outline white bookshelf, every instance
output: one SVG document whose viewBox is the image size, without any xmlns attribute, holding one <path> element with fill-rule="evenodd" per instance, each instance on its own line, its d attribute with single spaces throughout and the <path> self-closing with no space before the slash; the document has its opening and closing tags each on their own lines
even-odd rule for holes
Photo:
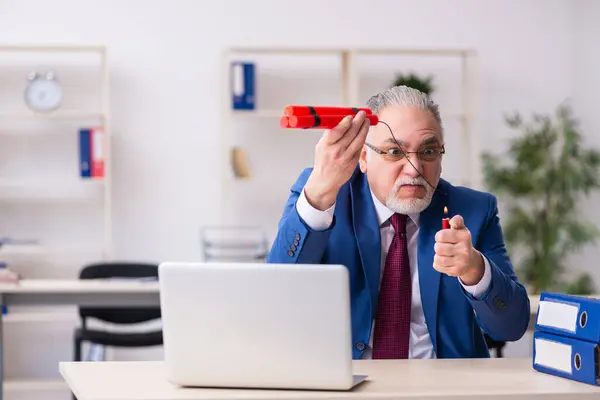
<svg viewBox="0 0 600 400">
<path fill-rule="evenodd" d="M 83 247 L 100 251 L 102 260 L 112 256 L 111 179 L 111 134 L 109 114 L 109 77 L 107 65 L 107 51 L 103 46 L 35 45 L 22 45 L 0 45 L 0 81 L 4 90 L 0 91 L 0 140 L 3 148 L 11 154 L 11 159 L 19 168 L 10 168 L 12 173 L 4 173 L 0 163 L 0 207 L 27 206 L 30 202 L 37 210 L 63 203 L 69 207 L 91 203 L 93 207 L 91 211 L 101 217 L 101 224 L 97 226 L 79 226 L 77 219 L 71 220 L 65 215 L 65 226 L 73 225 L 79 232 L 91 229 L 100 234 L 91 238 Z M 63 102 L 55 111 L 39 112 L 30 110 L 26 105 L 23 94 L 27 83 L 26 76 L 32 70 L 41 71 L 54 70 L 63 87 Z M 102 126 L 105 134 L 105 176 L 98 179 L 84 179 L 79 176 L 78 164 L 78 128 Z M 57 243 L 40 239 L 40 246 L 25 246 L 24 251 L 43 255 L 48 248 L 82 248 L 79 236 L 72 241 Z M 56 233 L 50 230 L 32 234 L 42 236 Z M 43 158 L 44 165 L 34 165 L 38 156 Z M 18 246 L 11 246 L 9 253 L 19 253 Z M 0 246 L 0 258 L 7 255 Z M 19 233 L 29 239 L 27 230 Z M 64 226 L 55 226 L 54 231 L 60 231 Z M 18 163 L 21 154 L 26 161 Z M 59 165 L 61 156 L 65 158 L 64 163 Z"/>
<path fill-rule="evenodd" d="M 456 184 L 480 188 L 479 161 L 477 135 L 473 135 L 477 113 L 477 53 L 471 49 L 367 48 L 295 48 L 273 47 L 232 47 L 223 52 L 222 58 L 221 107 L 222 201 L 223 205 L 221 219 L 223 225 L 239 224 L 264 226 L 273 235 L 291 185 L 303 167 L 312 167 L 315 145 L 322 132 L 279 128 L 279 119 L 285 106 L 289 104 L 363 106 L 368 96 L 392 84 L 395 72 L 433 72 L 436 89 L 433 96 L 440 104 L 447 137 L 447 152 L 444 169 L 454 171 L 451 181 Z M 255 62 L 257 104 L 255 110 L 233 110 L 231 95 L 231 71 L 230 64 L 233 60 Z M 236 177 L 232 165 L 231 150 L 235 147 L 245 150 L 251 173 L 250 177 Z M 289 151 L 289 162 L 284 156 L 274 157 L 273 153 Z M 269 167 L 285 176 L 280 180 L 269 171 Z M 268 202 L 261 213 L 262 202 Z M 273 187 L 277 194 L 270 194 Z M 279 62 L 279 68 L 271 66 Z"/>
<path fill-rule="evenodd" d="M 0 259 L 27 278 L 40 279 L 47 278 L 76 279 L 84 264 L 112 258 L 111 132 L 109 106 L 109 78 L 106 49 L 102 46 L 34 45 L 0 45 L 0 167 L 0 236 L 36 241 L 25 245 L 0 245 Z M 4 336 L 5 355 L 6 399 L 53 398 L 70 398 L 70 391 L 61 381 L 56 368 L 57 362 L 72 358 L 73 329 L 80 323 L 75 307 L 12 307 L 4 317 Z M 47 112 L 32 111 L 27 107 L 24 97 L 28 73 L 34 70 L 41 72 L 53 70 L 63 89 L 62 103 L 56 110 Z M 79 167 L 79 128 L 103 127 L 104 137 L 104 176 L 100 178 L 81 178 Z M 43 335 L 51 336 L 59 344 L 53 349 Z M 36 359 L 35 367 L 22 365 L 22 359 Z"/>
</svg>

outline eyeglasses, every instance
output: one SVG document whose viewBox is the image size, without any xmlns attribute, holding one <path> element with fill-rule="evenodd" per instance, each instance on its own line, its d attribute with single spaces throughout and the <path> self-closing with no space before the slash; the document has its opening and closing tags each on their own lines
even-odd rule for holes
<svg viewBox="0 0 600 400">
<path fill-rule="evenodd" d="M 427 148 L 422 150 L 411 152 L 405 151 L 398 147 L 393 147 L 386 150 L 382 150 L 376 147 L 369 143 L 364 144 L 377 153 L 384 156 L 388 160 L 392 161 L 396 161 L 400 160 L 404 158 L 408 158 L 410 154 L 416 154 L 420 161 L 425 162 L 433 162 L 438 160 L 445 152 L 445 147 L 443 146 L 440 148 Z"/>
<path fill-rule="evenodd" d="M 436 162 L 445 152 L 445 147 L 443 144 L 440 148 L 436 143 L 430 147 L 427 147 L 418 151 L 410 152 L 406 151 L 400 146 L 388 124 L 380 120 L 379 122 L 387 126 L 394 141 L 398 147 L 393 147 L 386 150 L 382 150 L 367 142 L 364 144 L 374 151 L 385 158 L 390 161 L 398 161 L 404 158 L 408 159 L 410 154 L 416 154 L 418 158 L 421 162 Z"/>
</svg>

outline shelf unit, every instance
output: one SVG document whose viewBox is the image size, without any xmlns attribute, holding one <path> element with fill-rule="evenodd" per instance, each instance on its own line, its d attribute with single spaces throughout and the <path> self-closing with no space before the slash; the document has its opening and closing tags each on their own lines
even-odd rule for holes
<svg viewBox="0 0 600 400">
<path fill-rule="evenodd" d="M 76 279 L 80 269 L 85 263 L 112 259 L 112 249 L 111 133 L 109 101 L 109 80 L 107 50 L 104 46 L 34 45 L 0 45 L 0 115 L 0 202 L 0 237 L 35 240 L 39 243 L 0 245 L 0 259 L 27 278 L 41 279 L 46 278 Z M 8 400 L 12 394 L 20 398 L 28 392 L 34 397 L 60 392 L 70 397 L 70 392 L 55 372 L 56 351 L 40 347 L 42 353 L 28 354 L 37 345 L 25 341 L 55 328 L 70 333 L 60 340 L 72 341 L 72 329 L 80 323 L 74 307 L 32 307 L 24 309 L 12 307 L 4 317 L 5 327 L 5 347 L 11 346 L 19 353 L 17 357 L 36 358 L 37 370 L 52 375 L 49 379 L 32 379 L 20 376 L 28 370 L 24 369 L 12 379 L 10 359 L 5 364 L 9 377 L 5 387 Z M 53 69 L 63 89 L 63 98 L 60 106 L 54 111 L 36 112 L 29 109 L 24 100 L 24 93 L 27 83 L 27 74 L 31 71 L 42 72 Z M 79 167 L 79 128 L 103 127 L 103 142 L 104 176 L 99 178 L 81 178 Z M 61 348 L 70 352 L 73 345 L 63 342 Z M 45 360 L 49 366 L 40 366 Z"/>
<path fill-rule="evenodd" d="M 253 124 L 259 123 L 266 127 L 277 129 L 284 106 L 291 104 L 307 104 L 295 100 L 295 92 L 285 92 L 285 87 L 274 85 L 269 94 L 263 93 L 261 69 L 263 61 L 275 58 L 296 57 L 302 60 L 316 60 L 320 57 L 329 57 L 336 65 L 337 76 L 330 79 L 338 81 L 340 87 L 330 92 L 335 99 L 325 105 L 358 106 L 364 104 L 368 96 L 390 84 L 394 77 L 387 75 L 386 81 L 366 89 L 365 71 L 369 72 L 368 59 L 375 58 L 371 65 L 380 69 L 387 62 L 380 59 L 408 57 L 412 60 L 407 63 L 398 62 L 392 70 L 405 72 L 414 71 L 415 60 L 434 59 L 454 62 L 444 84 L 456 83 L 456 87 L 446 90 L 458 95 L 441 106 L 443 120 L 459 126 L 447 133 L 447 140 L 452 140 L 452 150 L 461 152 L 452 163 L 460 163 L 460 179 L 452 183 L 478 188 L 480 184 L 478 157 L 474 157 L 478 148 L 476 135 L 472 134 L 477 113 L 477 53 L 471 49 L 367 48 L 296 48 L 274 47 L 231 47 L 222 54 L 221 111 L 221 149 L 222 159 L 221 178 L 222 190 L 221 197 L 223 205 L 221 219 L 222 225 L 229 225 L 238 220 L 232 200 L 236 185 L 246 185 L 250 189 L 249 182 L 260 180 L 260 176 L 245 178 L 236 177 L 232 167 L 232 149 L 236 147 L 236 123 Z M 233 61 L 248 61 L 255 62 L 257 105 L 255 110 L 233 110 L 231 96 L 231 69 L 229 64 Z M 285 135 L 291 147 L 300 138 L 311 133 L 281 129 L 273 135 Z M 263 225 L 276 228 L 278 216 L 274 214 L 266 221 L 261 221 Z M 313 166 L 314 149 L 305 153 L 306 167 Z M 265 96 L 271 95 L 279 98 L 277 103 L 264 107 Z M 287 187 L 277 189 L 284 193 L 293 183 L 287 175 Z M 281 212 L 284 203 L 272 204 L 278 208 L 277 213 Z M 251 188 L 247 196 L 253 196 L 256 188 Z M 281 68 L 287 72 L 295 67 L 289 66 Z M 319 69 L 313 69 L 312 74 L 319 75 Z M 248 154 L 250 165 L 254 154 Z M 278 164 L 272 166 L 278 169 L 285 167 Z M 314 100 L 308 100 L 311 104 L 320 105 Z M 305 77 L 306 85 L 310 84 L 310 79 Z M 300 171 L 296 169 L 295 174 L 294 179 Z M 321 136 L 319 131 L 314 137 Z M 247 223 L 256 224 L 256 220 Z M 271 148 L 272 151 L 283 150 Z M 246 134 L 252 136 L 253 131 Z M 324 63 L 317 64 L 323 67 Z M 433 97 L 437 100 L 435 92 Z"/>
<path fill-rule="evenodd" d="M 43 140 L 53 140 L 73 147 L 59 150 L 69 151 L 70 161 L 77 160 L 78 127 L 89 127 L 102 126 L 104 133 L 104 151 L 105 177 L 98 179 L 84 179 L 79 177 L 78 165 L 70 164 L 70 176 L 63 174 L 50 177 L 44 174 L 44 168 L 32 168 L 29 174 L 35 179 L 26 179 L 22 176 L 0 178 L 0 210 L 3 205 L 26 204 L 30 202 L 38 204 L 75 203 L 80 204 L 101 199 L 101 204 L 97 209 L 103 214 L 101 239 L 86 247 L 69 242 L 64 244 L 64 250 L 100 248 L 101 259 L 112 258 L 111 150 L 111 134 L 109 112 L 109 82 L 107 49 L 103 46 L 57 45 L 0 45 L 0 79 L 5 75 L 5 79 L 14 78 L 17 71 L 21 80 L 11 86 L 12 106 L 2 107 L 6 102 L 0 104 L 0 141 L 11 143 L 16 140 L 29 142 L 23 147 L 29 153 L 31 143 Z M 56 71 L 58 80 L 63 84 L 63 104 L 57 110 L 46 112 L 37 112 L 27 109 L 23 98 L 26 82 L 26 73 L 32 70 L 43 71 L 49 69 Z M 17 245 L 6 251 L 0 246 L 0 258 L 14 254 L 47 254 L 49 249 L 57 248 L 56 244 L 46 245 L 42 243 L 38 246 L 25 246 L 22 252 Z M 95 92 L 91 96 L 84 91 L 90 88 L 90 75 L 95 79 Z M 82 56 L 88 58 L 82 65 L 82 60 L 65 60 Z M 79 81 L 70 78 L 69 73 L 78 74 Z M 95 58 L 93 64 L 89 65 L 89 58 Z M 12 56 L 18 59 L 7 62 Z M 22 60 L 17 57 L 26 55 Z M 13 129 L 12 124 L 19 126 Z M 14 75 L 6 75 L 6 71 Z M 90 101 L 95 107 L 90 107 Z"/>
</svg>

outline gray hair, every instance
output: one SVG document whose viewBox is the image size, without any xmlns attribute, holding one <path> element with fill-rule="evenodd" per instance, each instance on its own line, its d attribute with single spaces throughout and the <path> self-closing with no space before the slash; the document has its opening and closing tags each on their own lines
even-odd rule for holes
<svg viewBox="0 0 600 400">
<path fill-rule="evenodd" d="M 366 106 L 372 110 L 373 114 L 378 115 L 384 107 L 391 105 L 394 105 L 412 107 L 417 107 L 424 110 L 429 110 L 442 128 L 442 123 L 439 110 L 439 106 L 429 97 L 429 95 L 418 90 L 407 86 L 393 86 L 395 87 L 388 88 L 374 95 L 368 99 Z"/>
</svg>

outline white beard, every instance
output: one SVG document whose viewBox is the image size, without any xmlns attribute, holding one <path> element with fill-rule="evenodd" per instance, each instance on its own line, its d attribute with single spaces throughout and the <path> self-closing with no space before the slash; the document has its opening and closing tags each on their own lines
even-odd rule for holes
<svg viewBox="0 0 600 400">
<path fill-rule="evenodd" d="M 430 186 L 421 176 L 416 178 L 402 178 L 397 181 L 396 182 L 391 192 L 388 196 L 385 203 L 388 208 L 396 213 L 403 214 L 418 214 L 428 207 L 432 199 L 435 189 Z M 426 194 L 423 198 L 401 199 L 397 198 L 398 190 L 399 192 L 401 186 L 406 184 L 415 185 L 421 185 L 426 189 Z"/>
</svg>

